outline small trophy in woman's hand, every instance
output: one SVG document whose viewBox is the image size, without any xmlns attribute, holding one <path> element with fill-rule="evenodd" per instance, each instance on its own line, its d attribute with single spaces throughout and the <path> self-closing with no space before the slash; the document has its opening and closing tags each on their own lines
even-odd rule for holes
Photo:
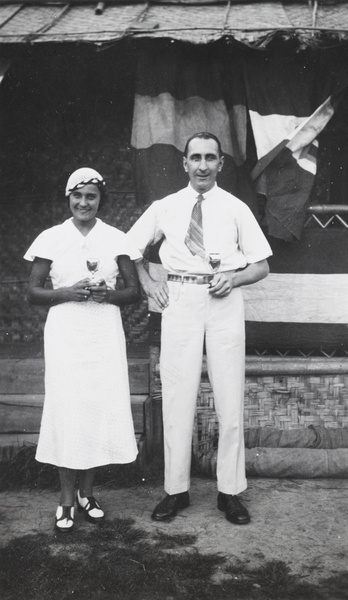
<svg viewBox="0 0 348 600">
<path fill-rule="evenodd" d="M 95 276 L 97 271 L 98 271 L 99 266 L 99 262 L 100 262 L 98 258 L 92 258 L 94 257 L 90 258 L 87 258 L 86 262 L 87 268 L 92 275 L 91 280 L 91 284 L 95 284 L 96 280 Z"/>
</svg>

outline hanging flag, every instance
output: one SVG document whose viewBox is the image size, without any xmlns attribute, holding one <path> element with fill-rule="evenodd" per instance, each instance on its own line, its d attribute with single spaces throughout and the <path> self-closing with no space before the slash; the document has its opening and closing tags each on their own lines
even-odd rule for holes
<svg viewBox="0 0 348 600">
<path fill-rule="evenodd" d="M 140 204 L 148 204 L 186 186 L 188 182 L 187 175 L 183 170 L 182 159 L 186 141 L 192 134 L 202 131 L 211 132 L 220 139 L 226 162 L 217 182 L 220 186 L 243 199 L 251 208 L 255 209 L 255 196 L 250 177 L 245 170 L 247 117 L 241 60 L 237 60 L 228 66 L 228 72 L 226 76 L 226 60 L 216 47 L 177 44 L 162 40 L 157 43 L 147 44 L 138 52 L 137 73 L 131 144 L 133 152 L 133 170 L 137 199 Z"/>
<path fill-rule="evenodd" d="M 344 227 L 323 229 L 319 227 L 305 227 L 300 240 L 293 242 L 271 239 L 273 256 L 269 258 L 270 273 L 264 280 L 243 288 L 245 304 L 247 344 L 248 352 L 253 353 L 255 349 L 259 351 L 302 351 L 304 355 L 314 351 L 316 353 L 348 352 L 348 253 L 346 252 L 348 233 Z"/>
<path fill-rule="evenodd" d="M 326 64 L 311 64 L 306 57 L 286 62 L 283 57 L 274 56 L 271 58 L 259 57 L 245 64 L 245 74 L 250 116 L 257 153 L 258 160 L 252 171 L 252 177 L 255 182 L 257 190 L 266 197 L 266 220 L 269 234 L 279 239 L 292 240 L 300 238 L 317 167 L 318 136 L 332 117 L 347 88 L 347 77 L 346 68 L 339 74 L 328 72 Z M 320 99 L 325 91 L 318 88 L 318 78 L 327 76 L 325 90 L 330 88 L 335 90 L 320 105 Z M 311 106 L 315 103 L 319 107 L 313 111 Z"/>
</svg>

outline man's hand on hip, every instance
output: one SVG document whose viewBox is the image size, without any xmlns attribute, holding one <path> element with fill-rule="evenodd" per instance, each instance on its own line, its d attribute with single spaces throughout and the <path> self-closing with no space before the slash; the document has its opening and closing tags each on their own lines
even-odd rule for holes
<svg viewBox="0 0 348 600">
<path fill-rule="evenodd" d="M 151 280 L 151 282 L 147 282 L 146 289 L 144 288 L 146 294 L 154 300 L 159 306 L 162 310 L 166 308 L 169 304 L 169 292 L 167 283 L 164 281 L 159 281 Z"/>
</svg>

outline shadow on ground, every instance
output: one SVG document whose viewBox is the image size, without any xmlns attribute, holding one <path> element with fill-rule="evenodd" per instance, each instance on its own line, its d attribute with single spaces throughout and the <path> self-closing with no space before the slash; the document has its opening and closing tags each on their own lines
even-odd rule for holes
<svg viewBox="0 0 348 600">
<path fill-rule="evenodd" d="M 348 574 L 339 574 L 317 585 L 310 585 L 290 573 L 288 567 L 282 562 L 275 561 L 266 563 L 259 569 L 251 570 L 239 561 L 233 564 L 217 554 L 202 554 L 195 546 L 195 535 L 172 535 L 157 531 L 152 535 L 134 525 L 131 519 L 115 519 L 91 530 L 80 529 L 72 534 L 40 534 L 24 536 L 13 540 L 1 550 L 0 570 L 1 596 L 3 600 L 64 600 L 68 598 L 102 600 L 222 600 L 226 599 L 271 600 L 318 600 L 325 599 L 336 600 L 347 598 Z"/>
</svg>

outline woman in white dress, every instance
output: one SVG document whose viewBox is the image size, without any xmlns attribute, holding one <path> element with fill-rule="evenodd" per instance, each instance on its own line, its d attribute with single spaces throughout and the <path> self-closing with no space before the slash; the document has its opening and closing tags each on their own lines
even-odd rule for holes
<svg viewBox="0 0 348 600">
<path fill-rule="evenodd" d="M 71 531 L 74 525 L 75 486 L 78 474 L 77 506 L 91 523 L 100 523 L 104 518 L 104 513 L 93 495 L 93 482 L 97 466 L 115 463 L 129 463 L 135 460 L 137 453 L 131 410 L 125 340 L 119 306 L 137 302 L 140 298 L 140 290 L 134 262 L 140 255 L 123 232 L 102 222 L 96 215 L 105 197 L 105 181 L 95 169 L 83 168 L 74 172 L 68 179 L 66 190 L 72 217 L 61 224 L 44 231 L 37 237 L 23 258 L 32 262 L 28 298 L 30 303 L 50 306 L 44 332 L 45 368 L 45 399 L 36 457 L 38 461 L 58 466 L 61 488 L 60 502 L 56 512 L 55 526 L 58 531 Z M 116 289 L 116 279 L 119 273 L 125 282 L 122 289 Z M 48 276 L 53 286 L 45 287 Z"/>
</svg>

